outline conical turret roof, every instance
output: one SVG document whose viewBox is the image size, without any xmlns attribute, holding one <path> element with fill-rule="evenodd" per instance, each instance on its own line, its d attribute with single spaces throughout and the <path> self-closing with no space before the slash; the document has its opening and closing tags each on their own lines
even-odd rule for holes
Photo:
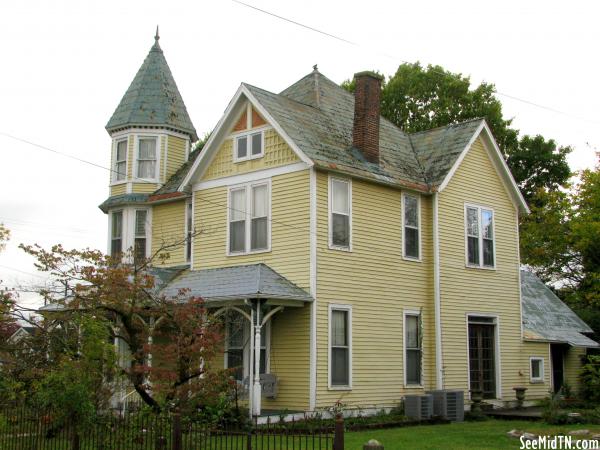
<svg viewBox="0 0 600 450">
<path fill-rule="evenodd" d="M 106 126 L 107 131 L 111 132 L 121 128 L 135 126 L 162 126 L 189 134 L 193 140 L 197 140 L 197 135 L 184 103 L 158 41 L 159 42 L 158 29 L 154 44 L 135 77 Z"/>
</svg>

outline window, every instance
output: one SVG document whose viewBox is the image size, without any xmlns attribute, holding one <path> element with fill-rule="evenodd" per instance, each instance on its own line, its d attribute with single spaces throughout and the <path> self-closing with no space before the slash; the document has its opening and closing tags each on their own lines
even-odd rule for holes
<svg viewBox="0 0 600 450">
<path fill-rule="evenodd" d="M 350 307 L 344 306 L 332 306 L 330 309 L 330 387 L 334 388 L 338 387 L 347 388 L 351 387 L 351 311 Z"/>
<path fill-rule="evenodd" d="M 330 228 L 329 232 L 330 236 L 330 247 L 338 249 L 350 250 L 351 246 L 351 182 L 348 180 L 343 180 L 334 178 L 330 178 Z"/>
<path fill-rule="evenodd" d="M 420 259 L 420 234 L 419 230 L 420 220 L 420 198 L 414 195 L 404 194 L 402 196 L 403 214 L 403 255 L 405 258 L 416 259 L 416 260 Z"/>
<path fill-rule="evenodd" d="M 227 334 L 227 353 L 226 358 L 227 368 L 234 369 L 233 375 L 236 380 L 242 380 L 244 373 L 243 367 L 244 359 L 243 355 L 244 351 L 244 330 L 245 318 L 240 314 L 233 314 L 228 317 L 226 330 Z"/>
<path fill-rule="evenodd" d="M 115 157 L 114 172 L 113 177 L 114 181 L 123 181 L 126 177 L 127 151 L 127 140 L 122 140 L 117 142 L 116 152 Z"/>
<path fill-rule="evenodd" d="M 268 182 L 261 182 L 233 188 L 229 192 L 229 254 L 262 251 L 267 251 L 270 246 L 270 186 Z"/>
<path fill-rule="evenodd" d="M 193 213 L 192 202 L 191 200 L 186 203 L 186 261 L 189 262 L 191 261 L 192 249 L 193 221 Z"/>
<path fill-rule="evenodd" d="M 235 137 L 234 154 L 234 161 L 238 162 L 250 159 L 261 157 L 264 155 L 264 141 L 263 130 L 258 132 L 250 133 Z"/>
<path fill-rule="evenodd" d="M 466 227 L 467 249 L 467 262 L 469 266 L 493 268 L 495 264 L 494 223 L 494 211 L 474 206 L 466 206 Z"/>
<path fill-rule="evenodd" d="M 147 210 L 135 210 L 135 225 L 134 248 L 134 262 L 137 264 L 141 264 L 147 258 L 146 251 L 146 234 Z"/>
<path fill-rule="evenodd" d="M 421 340 L 421 329 L 420 314 L 416 313 L 406 313 L 404 319 L 404 324 L 405 330 L 404 334 L 405 360 L 405 385 L 422 385 L 421 374 L 421 363 L 422 359 Z"/>
<path fill-rule="evenodd" d="M 156 177 L 157 162 L 156 147 L 156 138 L 140 138 L 138 143 L 137 166 L 137 173 L 135 177 L 145 179 L 155 179 Z"/>
<path fill-rule="evenodd" d="M 541 357 L 530 357 L 530 381 L 533 383 L 542 383 L 544 380 L 544 359 Z"/>
<path fill-rule="evenodd" d="M 112 213 L 111 236 L 111 256 L 116 256 L 122 252 L 122 246 L 123 218 L 123 211 L 117 211 Z"/>
</svg>

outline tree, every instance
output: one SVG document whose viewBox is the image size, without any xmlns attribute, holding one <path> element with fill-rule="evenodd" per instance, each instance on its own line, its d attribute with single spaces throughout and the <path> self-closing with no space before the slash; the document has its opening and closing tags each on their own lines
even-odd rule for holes
<svg viewBox="0 0 600 450">
<path fill-rule="evenodd" d="M 222 388 L 228 384 L 215 381 L 227 379 L 223 370 L 210 371 L 210 363 L 219 351 L 222 338 L 220 322 L 211 319 L 202 299 L 191 296 L 184 290 L 169 298 L 159 294 L 149 267 L 151 260 L 137 261 L 133 264 L 124 264 L 95 250 L 67 250 L 57 244 L 48 251 L 37 245 L 20 246 L 36 259 L 36 268 L 52 275 L 59 283 L 60 289 L 41 291 L 47 304 L 52 304 L 57 311 L 44 313 L 44 322 L 60 323 L 63 327 L 87 320 L 103 326 L 113 336 L 126 344 L 129 353 L 118 368 L 120 375 L 126 379 L 144 402 L 158 412 L 168 407 L 206 403 L 208 395 L 218 396 L 217 387 Z M 55 385 L 68 380 L 79 349 L 60 361 L 65 371 L 65 378 L 50 378 Z M 165 246 L 156 251 L 154 257 L 165 258 L 171 245 Z M 69 286 L 67 296 L 57 297 L 63 290 L 62 286 Z M 132 260 L 129 256 L 125 254 L 125 260 Z M 70 344 L 64 341 L 65 348 Z M 103 367 L 108 366 L 105 359 Z"/>
<path fill-rule="evenodd" d="M 484 82 L 473 88 L 469 77 L 447 71 L 441 66 L 428 66 L 424 69 L 418 62 L 413 64 L 405 63 L 399 66 L 395 74 L 382 84 L 381 103 L 381 114 L 406 132 L 412 133 L 476 118 L 485 118 L 506 159 L 516 181 L 528 201 L 540 186 L 548 190 L 555 190 L 565 185 L 571 175 L 565 156 L 572 150 L 568 147 L 558 147 L 553 140 L 546 140 L 541 136 L 524 136 L 519 139 L 519 131 L 511 127 L 512 119 L 504 119 L 501 102 L 497 99 L 495 85 Z M 354 88 L 354 81 L 346 81 L 341 85 L 352 92 Z"/>
<path fill-rule="evenodd" d="M 15 303 L 15 294 L 14 290 L 9 290 L 8 288 L 2 287 L 2 280 L 0 280 L 0 343 L 4 342 L 16 329 L 17 325 L 13 318 L 11 313 L 13 310 Z M 7 242 L 10 238 L 10 231 L 0 222 L 0 253 L 4 250 Z"/>
</svg>

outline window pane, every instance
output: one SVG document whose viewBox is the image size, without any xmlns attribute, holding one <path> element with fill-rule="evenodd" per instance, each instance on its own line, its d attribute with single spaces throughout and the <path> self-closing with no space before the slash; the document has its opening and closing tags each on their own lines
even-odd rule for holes
<svg viewBox="0 0 600 450">
<path fill-rule="evenodd" d="M 345 247 L 349 247 L 349 232 L 350 234 L 349 225 L 349 216 L 334 213 L 332 216 L 332 244 L 336 246 Z"/>
<path fill-rule="evenodd" d="M 243 349 L 229 349 L 227 352 L 227 367 L 230 369 L 234 369 L 233 376 L 236 380 L 241 381 L 243 378 Z"/>
<path fill-rule="evenodd" d="M 118 211 L 120 212 L 116 212 L 112 213 L 112 238 L 121 238 L 122 234 L 122 212 Z"/>
<path fill-rule="evenodd" d="M 114 256 L 122 252 L 122 241 L 119 237 L 119 239 L 112 239 L 111 244 L 111 255 Z"/>
<path fill-rule="evenodd" d="M 260 354 L 260 360 L 259 373 L 263 374 L 266 373 L 266 349 L 262 348 Z"/>
<path fill-rule="evenodd" d="M 227 332 L 228 338 L 227 343 L 229 348 L 233 347 L 238 348 L 243 347 L 244 343 L 244 319 L 241 315 L 237 314 L 233 314 L 227 322 Z"/>
<path fill-rule="evenodd" d="M 264 217 L 268 216 L 268 206 L 267 185 L 260 185 L 252 188 L 253 197 L 252 198 L 252 204 L 253 208 L 252 215 L 254 217 Z"/>
<path fill-rule="evenodd" d="M 418 201 L 416 197 L 408 195 L 404 195 L 404 224 L 411 227 L 418 227 Z"/>
<path fill-rule="evenodd" d="M 348 193 L 349 183 L 336 180 L 332 180 L 331 187 L 332 185 L 332 210 L 334 213 L 349 214 L 349 197 Z"/>
<path fill-rule="evenodd" d="M 246 200 L 246 193 L 245 189 L 240 189 L 231 191 L 230 208 L 230 220 L 236 221 L 239 220 L 245 220 Z"/>
<path fill-rule="evenodd" d="M 117 181 L 125 179 L 126 173 L 126 162 L 120 162 L 115 164 L 115 178 Z"/>
<path fill-rule="evenodd" d="M 486 266 L 494 266 L 494 257 L 493 240 L 483 239 L 483 264 Z"/>
<path fill-rule="evenodd" d="M 406 355 L 406 378 L 407 384 L 421 384 L 421 350 L 407 350 Z"/>
<path fill-rule="evenodd" d="M 332 315 L 331 334 L 332 332 L 331 340 L 332 346 L 348 346 L 347 337 L 347 311 L 337 310 L 332 310 Z"/>
<path fill-rule="evenodd" d="M 241 252 L 245 251 L 245 221 L 240 221 L 236 222 L 230 222 L 230 252 Z"/>
<path fill-rule="evenodd" d="M 119 161 L 125 161 L 126 159 L 127 141 L 119 141 L 117 145 L 117 151 L 116 160 Z"/>
<path fill-rule="evenodd" d="M 247 156 L 247 138 L 245 135 L 244 137 L 240 137 L 236 139 L 237 151 L 237 158 L 243 158 Z"/>
<path fill-rule="evenodd" d="M 144 160 L 145 159 L 156 160 L 156 139 L 139 139 L 139 154 L 138 159 Z"/>
<path fill-rule="evenodd" d="M 138 171 L 137 178 L 145 178 L 150 179 L 155 178 L 155 161 L 148 160 L 146 161 L 138 161 Z"/>
<path fill-rule="evenodd" d="M 405 256 L 415 258 L 419 258 L 419 234 L 418 229 L 411 228 L 405 227 L 405 232 L 404 236 L 405 240 Z"/>
<path fill-rule="evenodd" d="M 349 383 L 349 365 L 348 367 L 349 359 L 348 357 L 349 351 L 347 348 L 332 348 L 331 375 L 331 385 L 338 385 L 347 386 Z"/>
<path fill-rule="evenodd" d="M 482 229 L 484 238 L 493 239 L 493 213 L 490 211 L 482 210 Z"/>
<path fill-rule="evenodd" d="M 146 239 L 144 238 L 135 238 L 134 245 L 134 261 L 137 263 L 141 263 L 146 257 Z"/>
<path fill-rule="evenodd" d="M 135 235 L 145 237 L 146 233 L 146 227 L 147 211 L 143 210 L 138 210 L 137 209 L 136 214 Z"/>
<path fill-rule="evenodd" d="M 476 208 L 472 208 L 468 207 L 467 210 L 467 231 L 468 235 L 477 236 L 479 235 L 479 226 L 478 211 Z"/>
<path fill-rule="evenodd" d="M 252 142 L 252 155 L 257 155 L 261 154 L 262 150 L 262 133 L 256 133 L 251 136 Z"/>
<path fill-rule="evenodd" d="M 469 264 L 479 265 L 479 239 L 476 237 L 472 237 L 468 236 L 468 260 Z"/>
<path fill-rule="evenodd" d="M 541 378 L 541 361 L 539 360 L 531 360 L 531 377 L 534 378 Z"/>
<path fill-rule="evenodd" d="M 412 315 L 407 315 L 405 319 L 406 327 L 406 348 L 420 348 L 419 335 L 419 317 Z"/>
<path fill-rule="evenodd" d="M 255 250 L 264 249 L 268 248 L 268 241 L 267 237 L 268 233 L 268 221 L 267 217 L 258 218 L 252 219 L 251 226 L 251 250 Z"/>
</svg>

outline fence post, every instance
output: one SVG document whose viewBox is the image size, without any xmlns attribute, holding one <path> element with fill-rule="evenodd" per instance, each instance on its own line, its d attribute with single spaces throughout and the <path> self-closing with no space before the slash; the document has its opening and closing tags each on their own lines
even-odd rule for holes
<svg viewBox="0 0 600 450">
<path fill-rule="evenodd" d="M 172 450 L 182 450 L 181 419 L 179 410 L 176 410 L 173 415 L 172 434 Z"/>
<path fill-rule="evenodd" d="M 80 450 L 80 441 L 79 434 L 76 428 L 74 427 L 72 431 L 71 440 L 71 450 Z"/>
<path fill-rule="evenodd" d="M 246 450 L 252 450 L 252 431 L 250 431 L 247 433 L 247 437 Z"/>
<path fill-rule="evenodd" d="M 333 450 L 344 450 L 344 420 L 343 415 L 340 413 L 335 416 L 334 440 L 333 443 Z"/>
</svg>

